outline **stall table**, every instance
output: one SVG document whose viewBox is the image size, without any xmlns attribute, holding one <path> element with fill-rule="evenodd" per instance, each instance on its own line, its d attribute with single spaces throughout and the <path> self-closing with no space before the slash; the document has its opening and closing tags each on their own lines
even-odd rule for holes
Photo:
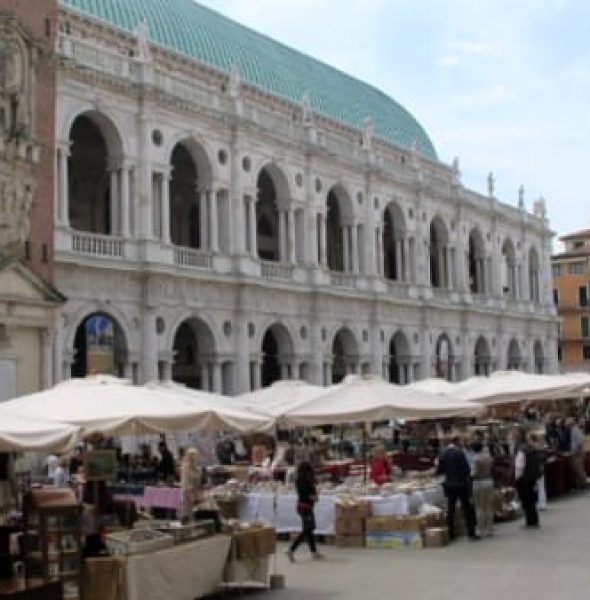
<svg viewBox="0 0 590 600">
<path fill-rule="evenodd" d="M 255 585 L 267 587 L 269 579 L 269 557 L 276 552 L 276 534 L 273 527 L 254 527 L 233 533 L 230 555 L 225 571 L 224 580 L 227 586 L 240 588 Z"/>
<path fill-rule="evenodd" d="M 221 588 L 224 568 L 230 551 L 231 537 L 218 535 L 213 537 L 183 544 L 151 553 L 101 558 L 87 559 L 86 590 L 101 590 L 99 595 L 91 596 L 88 591 L 86 598 L 93 600 L 191 600 L 217 592 Z M 111 582 L 105 587 L 104 583 L 114 577 L 119 577 L 116 585 Z"/>
</svg>

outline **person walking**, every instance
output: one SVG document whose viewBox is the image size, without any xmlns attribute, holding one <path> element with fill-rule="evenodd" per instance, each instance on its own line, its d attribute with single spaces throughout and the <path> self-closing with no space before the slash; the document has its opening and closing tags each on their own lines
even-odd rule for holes
<svg viewBox="0 0 590 600">
<path fill-rule="evenodd" d="M 571 467 L 574 477 L 574 485 L 577 490 L 587 490 L 587 476 L 585 470 L 585 438 L 584 433 L 585 425 L 582 418 L 578 421 L 573 417 L 568 419 L 567 423 L 570 433 L 570 461 Z"/>
<path fill-rule="evenodd" d="M 292 543 L 286 554 L 291 562 L 295 562 L 295 553 L 298 547 L 303 541 L 307 541 L 312 557 L 317 560 L 325 557 L 317 551 L 314 537 L 315 523 L 314 506 L 317 501 L 318 497 L 313 468 L 310 462 L 304 461 L 299 464 L 297 472 L 296 485 L 298 498 L 297 505 L 297 511 L 301 518 L 302 524 L 302 529 L 299 535 Z"/>
<path fill-rule="evenodd" d="M 537 489 L 538 481 L 541 471 L 539 456 L 538 451 L 533 442 L 531 436 L 527 436 L 525 443 L 521 444 L 517 450 L 515 461 L 515 477 L 516 487 L 525 515 L 526 527 L 536 528 L 540 527 L 537 507 L 538 494 Z"/>
<path fill-rule="evenodd" d="M 491 537 L 493 533 L 494 509 L 494 489 L 492 475 L 492 459 L 489 453 L 484 447 L 482 441 L 477 440 L 472 443 L 473 456 L 472 467 L 473 489 L 473 494 L 477 523 L 480 535 Z"/>
<path fill-rule="evenodd" d="M 451 442 L 440 456 L 437 467 L 437 475 L 444 475 L 445 479 L 443 486 L 448 503 L 447 522 L 450 540 L 455 539 L 454 525 L 455 521 L 455 512 L 457 500 L 460 501 L 469 538 L 473 540 L 479 540 L 480 536 L 476 534 L 476 520 L 473 504 L 471 474 L 469 464 L 461 446 L 460 436 L 454 436 Z"/>
</svg>

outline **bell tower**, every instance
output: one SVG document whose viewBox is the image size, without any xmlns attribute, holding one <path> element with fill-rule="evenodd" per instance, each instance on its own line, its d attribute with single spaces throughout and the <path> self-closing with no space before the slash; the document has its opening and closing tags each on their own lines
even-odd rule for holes
<svg viewBox="0 0 590 600">
<path fill-rule="evenodd" d="M 54 54 L 58 9 L 56 0 L 0 0 L 0 253 L 17 257 L 38 276 L 50 282 L 53 276 L 54 176 L 56 73 Z"/>
</svg>

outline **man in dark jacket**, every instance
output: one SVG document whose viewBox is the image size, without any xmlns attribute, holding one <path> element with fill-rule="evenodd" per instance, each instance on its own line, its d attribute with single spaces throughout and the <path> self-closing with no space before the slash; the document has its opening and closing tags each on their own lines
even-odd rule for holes
<svg viewBox="0 0 590 600">
<path fill-rule="evenodd" d="M 437 470 L 437 474 L 446 476 L 443 485 L 448 502 L 447 521 L 450 540 L 455 539 L 454 526 L 456 502 L 460 501 L 468 533 L 470 539 L 476 540 L 480 537 L 475 533 L 476 522 L 472 491 L 471 473 L 469 464 L 461 446 L 460 438 L 456 436 L 442 453 L 439 459 Z"/>
</svg>

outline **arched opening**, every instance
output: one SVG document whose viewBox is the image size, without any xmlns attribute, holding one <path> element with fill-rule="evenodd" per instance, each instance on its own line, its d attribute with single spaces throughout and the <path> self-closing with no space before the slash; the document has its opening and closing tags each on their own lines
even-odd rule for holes
<svg viewBox="0 0 590 600">
<path fill-rule="evenodd" d="M 483 294 L 486 292 L 485 253 L 485 248 L 482 235 L 478 228 L 474 228 L 470 233 L 469 238 L 468 264 L 469 274 L 469 288 L 471 293 L 476 294 Z"/>
<path fill-rule="evenodd" d="M 441 217 L 437 216 L 432 221 L 430 225 L 429 250 L 430 262 L 430 276 L 431 286 L 435 288 L 444 288 L 448 287 L 450 270 L 448 250 L 448 234 L 446 226 Z"/>
<path fill-rule="evenodd" d="M 174 245 L 192 248 L 202 248 L 201 237 L 201 210 L 198 193 L 198 177 L 197 168 L 190 152 L 183 143 L 179 143 L 174 147 L 171 157 L 170 202 L 170 239 Z"/>
<path fill-rule="evenodd" d="M 411 365 L 409 361 L 409 347 L 407 339 L 403 333 L 399 331 L 390 339 L 389 352 L 389 381 L 396 384 L 404 384 L 409 383 Z"/>
<path fill-rule="evenodd" d="M 353 240 L 355 228 L 352 224 L 352 213 L 348 197 L 344 189 L 339 186 L 335 186 L 328 193 L 326 204 L 327 209 L 326 224 L 326 239 L 328 267 L 331 271 L 351 271 L 353 262 L 353 252 L 358 251 Z M 345 226 L 345 221 L 350 224 Z"/>
<path fill-rule="evenodd" d="M 197 318 L 191 318 L 182 322 L 175 333 L 173 346 L 174 360 L 172 371 L 172 379 L 191 388 L 217 392 L 221 392 L 221 366 L 216 362 L 215 340 L 208 326 L 201 320 Z"/>
<path fill-rule="evenodd" d="M 256 222 L 257 232 L 257 250 L 260 259 L 277 262 L 281 260 L 279 222 L 279 213 L 277 205 L 278 198 L 275 184 L 267 169 L 262 169 L 259 175 L 257 185 Z"/>
<path fill-rule="evenodd" d="M 436 377 L 444 378 L 449 381 L 453 381 L 453 373 L 454 367 L 451 343 L 449 337 L 445 334 L 441 334 L 437 340 L 435 350 L 435 371 Z"/>
<path fill-rule="evenodd" d="M 398 281 L 405 281 L 408 265 L 408 258 L 406 255 L 407 249 L 405 245 L 405 241 L 406 229 L 404 216 L 399 206 L 395 203 L 390 203 L 384 211 L 383 240 L 384 275 L 386 279 Z"/>
<path fill-rule="evenodd" d="M 521 369 L 522 365 L 522 361 L 519 343 L 514 337 L 509 343 L 507 359 L 507 370 L 517 370 Z"/>
<path fill-rule="evenodd" d="M 276 323 L 267 329 L 263 337 L 262 344 L 262 356 L 261 379 L 262 387 L 266 387 L 279 380 L 293 378 L 298 375 L 294 372 L 293 355 L 293 346 L 290 334 L 286 328 L 280 323 Z"/>
<path fill-rule="evenodd" d="M 335 335 L 332 346 L 332 383 L 340 383 L 347 374 L 357 373 L 359 369 L 359 354 L 358 345 L 354 336 L 348 328 L 342 328 Z"/>
<path fill-rule="evenodd" d="M 537 340 L 534 345 L 534 363 L 535 373 L 539 374 L 543 374 L 545 369 L 545 363 L 543 345 L 541 341 Z"/>
<path fill-rule="evenodd" d="M 528 262 L 529 268 L 529 282 L 530 298 L 531 302 L 538 304 L 540 301 L 540 262 L 539 255 L 535 247 L 532 247 L 529 252 Z"/>
<path fill-rule="evenodd" d="M 114 133 L 106 134 L 107 129 L 115 129 L 111 124 L 108 128 L 106 118 L 92 113 L 86 113 L 77 117 L 73 123 L 70 133 L 70 155 L 68 159 L 69 223 L 74 230 L 107 235 L 116 234 L 115 220 L 117 208 L 114 204 L 113 184 L 117 185 L 117 171 L 111 171 L 111 162 L 114 158 Z"/>
<path fill-rule="evenodd" d="M 507 237 L 502 246 L 501 280 L 502 282 L 502 293 L 504 297 L 515 299 L 516 297 L 516 259 L 514 246 L 511 240 Z"/>
<path fill-rule="evenodd" d="M 99 312 L 87 316 L 77 328 L 74 341 L 74 361 L 71 368 L 71 376 L 75 378 L 85 377 L 90 374 L 105 373 L 124 378 L 128 358 L 127 345 L 125 335 L 117 320 L 105 313 Z"/>
<path fill-rule="evenodd" d="M 491 355 L 489 345 L 485 337 L 480 336 L 476 342 L 474 356 L 474 374 L 477 376 L 489 376 L 492 370 Z"/>
</svg>

